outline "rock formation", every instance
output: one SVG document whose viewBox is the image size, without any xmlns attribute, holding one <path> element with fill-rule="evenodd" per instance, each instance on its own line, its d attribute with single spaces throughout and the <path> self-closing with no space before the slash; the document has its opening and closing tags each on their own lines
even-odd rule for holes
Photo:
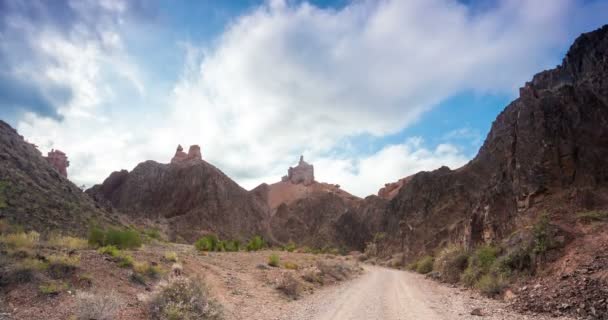
<svg viewBox="0 0 608 320">
<path fill-rule="evenodd" d="M 169 237 L 176 241 L 192 242 L 206 233 L 214 233 L 223 238 L 244 240 L 254 235 L 266 235 L 267 207 L 263 202 L 242 188 L 214 166 L 200 159 L 200 152 L 198 146 L 192 146 L 187 157 L 183 158 L 179 146 L 176 155 L 178 160 L 169 164 L 162 164 L 152 161 L 147 161 L 139 164 L 130 172 L 125 170 L 112 173 L 102 184 L 93 186 L 86 192 L 101 204 L 109 206 L 135 220 L 143 219 L 166 225 Z M 174 165 L 186 163 L 189 165 Z"/>
<path fill-rule="evenodd" d="M 288 175 L 282 177 L 282 181 L 285 182 L 289 181 L 294 184 L 300 184 L 309 185 L 314 182 L 314 167 L 308 163 L 303 160 L 303 156 L 300 156 L 299 164 L 295 167 L 290 167 L 288 170 Z"/>
<path fill-rule="evenodd" d="M 72 234 L 85 235 L 88 229 L 89 223 L 93 218 L 100 224 L 110 223 L 109 214 L 96 207 L 95 203 L 75 185 L 65 178 L 65 169 L 67 165 L 67 160 L 64 154 L 57 150 L 50 152 L 48 158 L 43 157 L 39 150 L 32 144 L 27 142 L 12 128 L 6 122 L 0 121 L 0 219 L 6 219 L 11 223 L 21 225 L 28 229 L 34 229 L 40 232 L 56 231 L 66 234 Z"/>
<path fill-rule="evenodd" d="M 200 148 L 198 145 L 191 145 L 189 149 L 188 153 L 183 152 L 183 149 L 181 145 L 178 145 L 176 152 L 174 156 L 171 160 L 171 164 L 190 163 L 203 160 L 202 159 Z"/>
<path fill-rule="evenodd" d="M 69 166 L 69 162 L 65 153 L 59 150 L 52 149 L 45 158 L 61 175 L 67 178 L 67 167 Z"/>
</svg>

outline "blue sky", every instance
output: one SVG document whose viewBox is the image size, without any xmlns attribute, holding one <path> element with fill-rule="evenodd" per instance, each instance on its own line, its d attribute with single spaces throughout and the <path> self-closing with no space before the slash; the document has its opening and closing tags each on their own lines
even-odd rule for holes
<svg viewBox="0 0 608 320">
<path fill-rule="evenodd" d="M 204 157 L 249 190 L 262 182 L 275 183 L 301 155 L 314 164 L 317 180 L 340 184 L 344 189 L 362 197 L 376 192 L 382 185 L 422 170 L 432 170 L 444 164 L 456 169 L 474 157 L 497 114 L 517 96 L 518 89 L 537 72 L 557 66 L 573 40 L 582 32 L 592 31 L 608 21 L 608 0 L 558 0 L 549 2 L 516 0 L 474 1 L 439 0 L 233 1 L 136 1 L 116 0 L 84 1 L 0 0 L 0 118 L 10 123 L 44 152 L 56 147 L 70 156 L 69 178 L 77 184 L 98 184 L 114 170 L 129 169 L 145 159 L 168 162 L 178 145 L 200 144 Z"/>
</svg>

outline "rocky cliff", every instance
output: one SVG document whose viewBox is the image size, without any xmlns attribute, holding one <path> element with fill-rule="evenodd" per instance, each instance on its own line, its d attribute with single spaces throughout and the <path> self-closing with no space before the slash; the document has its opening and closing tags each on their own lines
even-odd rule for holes
<svg viewBox="0 0 608 320">
<path fill-rule="evenodd" d="M 608 25 L 598 30 L 582 35 L 574 42 L 560 66 L 538 74 L 520 90 L 520 96 L 498 116 L 477 156 L 468 164 L 455 171 L 446 167 L 430 172 L 422 172 L 408 178 L 387 205 L 378 230 L 389 234 L 395 251 L 402 250 L 410 256 L 432 251 L 448 243 L 459 243 L 469 246 L 484 242 L 493 242 L 503 238 L 519 227 L 527 225 L 534 217 L 543 212 L 558 220 L 574 216 L 577 211 L 607 207 L 608 167 L 606 163 L 608 156 Z"/>
<path fill-rule="evenodd" d="M 118 224 L 118 221 L 111 221 L 103 210 L 97 208 L 94 202 L 75 185 L 64 176 L 64 172 L 59 172 L 52 162 L 48 161 L 34 145 L 29 143 L 5 122 L 0 121 L 0 218 L 8 219 L 11 223 L 20 225 L 27 229 L 34 229 L 40 232 L 55 231 L 82 235 L 86 234 L 89 224 L 93 222 Z"/>
<path fill-rule="evenodd" d="M 226 239 L 245 239 L 253 235 L 266 235 L 267 208 L 263 202 L 242 188 L 218 169 L 200 158 L 200 149 L 196 147 L 190 149 L 191 156 L 168 164 L 163 164 L 152 161 L 147 161 L 139 164 L 130 172 L 125 170 L 112 173 L 104 182 L 89 189 L 87 193 L 99 202 L 134 219 L 146 221 L 167 226 L 170 239 L 191 242 L 206 233 L 214 233 Z M 179 147 L 176 156 L 183 151 Z"/>
</svg>

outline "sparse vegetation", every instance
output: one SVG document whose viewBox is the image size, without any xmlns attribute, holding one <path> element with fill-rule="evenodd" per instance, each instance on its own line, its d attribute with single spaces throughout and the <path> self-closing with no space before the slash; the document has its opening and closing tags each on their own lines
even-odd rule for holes
<svg viewBox="0 0 608 320">
<path fill-rule="evenodd" d="M 543 255 L 548 249 L 551 245 L 551 237 L 549 231 L 549 219 L 546 214 L 542 214 L 537 223 L 533 227 L 534 246 L 533 250 L 535 254 Z"/>
<path fill-rule="evenodd" d="M 39 244 L 40 234 L 34 231 L 27 232 L 29 233 L 21 232 L 8 234 L 4 234 L 0 235 L 0 243 L 12 249 L 30 249 L 35 247 Z"/>
<path fill-rule="evenodd" d="M 474 286 L 477 281 L 483 276 L 489 273 L 497 258 L 500 251 L 500 249 L 496 247 L 489 245 L 484 245 L 477 248 L 472 254 L 469 258 L 467 267 L 461 277 L 463 283 L 468 286 Z"/>
<path fill-rule="evenodd" d="M 133 265 L 133 271 L 138 274 L 147 276 L 150 278 L 154 279 L 158 279 L 163 272 L 163 271 L 160 266 L 148 264 L 147 262 L 135 262 Z"/>
<path fill-rule="evenodd" d="M 176 252 L 172 251 L 168 251 L 170 252 L 165 252 L 164 257 L 165 260 L 169 262 L 176 262 L 178 261 L 178 257 Z"/>
<path fill-rule="evenodd" d="M 75 237 L 58 235 L 52 235 L 49 239 L 47 243 L 51 246 L 60 248 L 64 248 L 72 250 L 84 249 L 88 247 L 88 241 L 84 239 Z"/>
<path fill-rule="evenodd" d="M 120 301 L 117 295 L 113 292 L 102 294 L 97 294 L 86 292 L 78 292 L 76 295 L 76 303 L 77 307 L 76 316 L 77 320 L 88 320 L 92 319 L 99 320 L 109 320 L 113 319 L 118 311 L 121 307 Z"/>
<path fill-rule="evenodd" d="M 141 247 L 142 243 L 142 240 L 139 233 L 134 230 L 126 230 L 110 229 L 105 231 L 97 227 L 92 227 L 89 231 L 88 241 L 90 245 L 97 246 L 114 246 L 120 249 L 133 249 Z"/>
<path fill-rule="evenodd" d="M 282 292 L 288 297 L 294 300 L 298 299 L 301 295 L 303 288 L 302 284 L 290 273 L 284 274 L 277 287 L 277 291 L 278 290 Z"/>
<path fill-rule="evenodd" d="M 502 275 L 498 274 L 489 273 L 482 276 L 475 284 L 475 288 L 485 295 L 491 297 L 495 296 L 501 293 L 504 288 L 506 287 L 507 283 Z"/>
<path fill-rule="evenodd" d="M 6 201 L 6 189 L 8 185 L 9 184 L 5 181 L 0 181 L 0 209 L 3 209 L 7 207 L 8 205 Z"/>
<path fill-rule="evenodd" d="M 296 244 L 294 242 L 290 241 L 287 245 L 284 246 L 284 250 L 290 252 L 294 252 L 296 248 Z"/>
<path fill-rule="evenodd" d="M 112 257 L 117 257 L 121 254 L 120 250 L 116 247 L 111 245 L 107 246 L 105 246 L 98 249 L 98 251 L 100 254 L 104 254 L 109 255 Z"/>
<path fill-rule="evenodd" d="M 134 261 L 133 257 L 127 254 L 123 253 L 118 256 L 117 258 L 117 265 L 122 268 L 127 268 L 133 266 Z"/>
<path fill-rule="evenodd" d="M 238 240 L 227 240 L 224 245 L 224 250 L 228 252 L 237 252 L 239 251 L 241 246 L 241 242 Z"/>
<path fill-rule="evenodd" d="M 65 282 L 59 281 L 49 281 L 39 285 L 39 291 L 41 294 L 50 295 L 55 295 L 67 290 L 68 286 Z"/>
<path fill-rule="evenodd" d="M 280 263 L 280 259 L 278 255 L 274 254 L 273 254 L 269 256 L 268 261 L 268 265 L 274 267 L 279 267 Z"/>
<path fill-rule="evenodd" d="M 607 221 L 608 219 L 608 211 L 606 210 L 600 211 L 602 210 L 591 210 L 593 211 L 588 211 L 580 212 L 576 214 L 577 218 L 583 222 L 589 223 L 587 222 Z"/>
<path fill-rule="evenodd" d="M 161 287 L 159 291 L 154 295 L 148 305 L 150 318 L 156 320 L 163 320 L 186 319 L 190 320 L 199 319 L 222 319 L 222 312 L 218 305 L 209 299 L 207 292 L 200 282 L 195 280 L 184 278 L 177 278 L 168 283 L 166 286 Z"/>
<path fill-rule="evenodd" d="M 256 251 L 260 250 L 265 246 L 265 242 L 263 238 L 260 236 L 254 236 L 254 237 L 250 239 L 246 247 L 247 251 Z"/>
<path fill-rule="evenodd" d="M 431 272 L 432 270 L 433 272 L 433 266 L 434 260 L 432 256 L 424 256 L 416 262 L 416 267 L 415 271 L 422 274 L 426 274 Z"/>
<path fill-rule="evenodd" d="M 216 235 L 212 234 L 203 237 L 197 240 L 194 245 L 197 250 L 202 251 L 218 251 L 218 243 L 219 241 Z"/>
<path fill-rule="evenodd" d="M 438 271 L 441 275 L 442 280 L 451 283 L 455 283 L 460 280 L 460 276 L 467 266 L 468 260 L 468 254 L 462 246 L 451 245 L 440 251 L 434 261 L 433 270 Z"/>
<path fill-rule="evenodd" d="M 144 236 L 145 236 L 150 239 L 158 240 L 159 241 L 163 241 L 163 238 L 161 234 L 159 229 L 153 228 L 151 229 L 146 229 L 142 232 Z"/>
<path fill-rule="evenodd" d="M 292 270 L 296 270 L 299 269 L 299 266 L 296 264 L 292 262 L 285 262 L 284 264 L 284 268 Z"/>
<path fill-rule="evenodd" d="M 78 267 L 80 262 L 80 258 L 78 256 L 74 255 L 71 256 L 62 254 L 55 254 L 47 257 L 48 263 L 48 272 L 51 277 L 55 279 L 62 279 L 70 276 L 74 274 Z"/>
</svg>

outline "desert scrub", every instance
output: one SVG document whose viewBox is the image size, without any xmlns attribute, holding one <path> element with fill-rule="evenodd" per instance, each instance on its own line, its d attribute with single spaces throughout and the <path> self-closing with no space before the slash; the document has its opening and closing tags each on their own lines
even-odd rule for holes
<svg viewBox="0 0 608 320">
<path fill-rule="evenodd" d="M 0 235 L 0 243 L 12 249 L 30 249 L 35 247 L 39 244 L 40 234 L 34 231 L 27 232 L 29 233 L 21 232 L 8 234 L 4 234 Z"/>
<path fill-rule="evenodd" d="M 608 211 L 592 210 L 593 211 L 589 211 L 581 212 L 577 213 L 576 216 L 580 221 L 587 223 L 591 222 L 604 221 L 608 220 Z"/>
<path fill-rule="evenodd" d="M 452 245 L 441 250 L 434 261 L 433 270 L 438 271 L 441 275 L 442 280 L 451 283 L 459 282 L 461 273 L 466 269 L 468 261 L 468 254 L 464 248 L 456 245 Z"/>
<path fill-rule="evenodd" d="M 432 256 L 423 256 L 416 264 L 416 272 L 420 273 L 421 274 L 425 274 L 429 273 L 433 270 L 433 266 L 434 260 Z"/>
<path fill-rule="evenodd" d="M 84 249 L 88 247 L 88 241 L 85 239 L 75 237 L 58 235 L 52 235 L 47 242 L 47 244 L 54 247 L 63 248 L 74 250 Z"/>
<path fill-rule="evenodd" d="M 268 261 L 268 265 L 274 267 L 279 267 L 280 263 L 280 259 L 278 255 L 274 254 L 273 254 L 269 256 Z"/>
<path fill-rule="evenodd" d="M 50 295 L 55 295 L 60 293 L 68 289 L 68 285 L 64 282 L 62 281 L 50 281 L 39 285 L 38 289 L 41 294 Z"/>
<path fill-rule="evenodd" d="M 197 240 L 194 244 L 195 248 L 200 251 L 217 251 L 219 241 L 216 235 L 211 234 L 203 237 Z"/>
<path fill-rule="evenodd" d="M 222 319 L 222 313 L 219 305 L 209 299 L 207 291 L 199 281 L 181 277 L 173 280 L 165 285 L 160 287 L 149 302 L 148 307 L 150 318 L 156 320 L 168 320 L 181 319 L 185 320 L 208 319 Z"/>
<path fill-rule="evenodd" d="M 133 257 L 127 254 L 123 253 L 116 257 L 116 259 L 117 265 L 122 268 L 128 268 L 133 266 L 134 261 Z"/>
<path fill-rule="evenodd" d="M 283 249 L 286 251 L 290 252 L 294 252 L 296 249 L 296 244 L 294 242 L 290 241 L 287 245 L 285 245 Z"/>
<path fill-rule="evenodd" d="M 55 254 L 47 257 L 48 263 L 48 272 L 51 277 L 55 279 L 61 279 L 66 278 L 74 274 L 78 267 L 80 263 L 80 257 L 75 255 Z"/>
<path fill-rule="evenodd" d="M 281 291 L 283 293 L 288 297 L 296 301 L 301 295 L 303 290 L 302 284 L 290 273 L 285 273 L 279 282 L 277 286 L 277 290 Z"/>
<path fill-rule="evenodd" d="M 265 242 L 263 238 L 260 236 L 255 236 L 249 240 L 246 247 L 247 251 L 256 251 L 260 250 L 265 246 Z"/>
<path fill-rule="evenodd" d="M 286 262 L 284 263 L 284 267 L 285 269 L 294 270 L 298 270 L 299 268 L 300 267 L 296 264 L 292 262 Z"/>
<path fill-rule="evenodd" d="M 90 245 L 97 246 L 114 246 L 120 249 L 133 249 L 141 247 L 142 241 L 140 234 L 137 231 L 128 229 L 127 230 L 111 229 L 105 231 L 97 227 L 92 227 L 89 231 L 88 241 Z"/>
<path fill-rule="evenodd" d="M 114 292 L 106 293 L 102 293 L 78 292 L 76 295 L 76 319 L 81 320 L 88 320 L 92 319 L 99 320 L 110 320 L 115 319 L 115 315 L 122 306 L 118 297 Z"/>
<path fill-rule="evenodd" d="M 164 240 L 161 234 L 159 229 L 153 228 L 151 229 L 146 229 L 142 232 L 144 236 L 150 239 L 159 240 L 157 241 L 162 241 Z"/>
<path fill-rule="evenodd" d="M 121 252 L 117 247 L 113 246 L 109 245 L 111 246 L 105 246 L 98 249 L 98 252 L 101 254 L 110 255 L 108 256 L 114 257 L 118 257 L 121 253 Z"/>
<path fill-rule="evenodd" d="M 241 246 L 241 242 L 238 240 L 227 240 L 226 242 L 225 240 L 224 247 L 225 251 L 230 252 L 237 252 L 239 251 Z"/>
<path fill-rule="evenodd" d="M 98 253 L 111 256 L 116 263 L 117 263 L 119 267 L 123 267 L 124 268 L 132 266 L 134 261 L 132 256 L 120 250 L 116 247 L 112 245 L 108 245 L 110 246 L 105 246 L 98 249 Z"/>
<path fill-rule="evenodd" d="M 136 273 L 147 276 L 153 279 L 158 279 L 162 275 L 163 271 L 161 267 L 156 265 L 152 265 L 146 262 L 135 262 L 133 265 L 133 271 Z"/>
<path fill-rule="evenodd" d="M 467 267 L 461 275 L 461 281 L 466 285 L 470 287 L 474 286 L 479 279 L 490 272 L 495 263 L 500 252 L 500 248 L 490 245 L 482 245 L 473 251 L 473 252 L 469 258 Z"/>
<path fill-rule="evenodd" d="M 176 262 L 178 261 L 178 257 L 176 252 L 172 251 L 168 251 L 170 252 L 165 252 L 164 257 L 165 260 L 169 262 Z"/>
<path fill-rule="evenodd" d="M 477 280 L 475 284 L 475 288 L 479 290 L 483 294 L 489 297 L 493 297 L 500 294 L 505 287 L 507 286 L 507 282 L 502 275 L 497 275 L 490 273 L 491 274 L 486 274 Z"/>
</svg>

